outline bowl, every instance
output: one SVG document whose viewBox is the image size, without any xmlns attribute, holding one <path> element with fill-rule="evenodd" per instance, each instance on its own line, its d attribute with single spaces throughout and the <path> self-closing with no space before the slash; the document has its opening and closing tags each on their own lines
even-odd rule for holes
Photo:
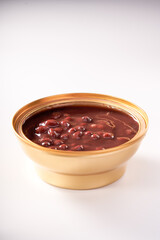
<svg viewBox="0 0 160 240">
<path fill-rule="evenodd" d="M 52 185 L 64 188 L 73 189 L 91 189 L 101 187 L 112 183 L 122 177 L 126 169 L 127 162 L 137 150 L 142 140 L 146 133 L 148 126 L 148 118 L 146 113 L 139 107 L 128 101 L 118 98 L 101 94 L 87 93 L 73 93 L 69 94 L 64 94 L 47 97 L 34 101 L 26 105 L 16 112 L 13 118 L 12 124 L 16 135 L 17 136 L 24 151 L 33 161 L 37 172 L 41 179 Z M 103 150 L 87 151 L 74 151 L 56 150 L 43 147 L 29 140 L 24 134 L 22 128 L 23 123 L 31 116 L 43 110 L 55 107 L 73 105 L 80 105 L 78 104 L 85 105 L 105 106 L 125 112 L 133 116 L 137 121 L 139 125 L 139 129 L 135 136 L 132 139 L 125 143 L 116 147 Z"/>
</svg>

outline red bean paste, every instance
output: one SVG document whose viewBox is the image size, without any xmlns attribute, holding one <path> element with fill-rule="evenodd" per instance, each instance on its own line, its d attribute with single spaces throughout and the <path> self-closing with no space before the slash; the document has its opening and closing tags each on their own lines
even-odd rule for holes
<svg viewBox="0 0 160 240">
<path fill-rule="evenodd" d="M 66 106 L 51 109 L 38 113 L 27 119 L 23 126 L 23 132 L 29 139 L 35 143 L 48 148 L 59 150 L 81 151 L 98 150 L 102 150 L 118 146 L 128 141 L 134 137 L 138 130 L 139 126 L 137 121 L 131 116 L 121 111 L 116 110 L 105 107 L 91 106 Z"/>
</svg>

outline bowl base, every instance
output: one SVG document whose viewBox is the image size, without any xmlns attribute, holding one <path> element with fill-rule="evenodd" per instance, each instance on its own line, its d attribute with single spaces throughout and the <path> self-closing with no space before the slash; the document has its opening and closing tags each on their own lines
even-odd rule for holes
<svg viewBox="0 0 160 240">
<path fill-rule="evenodd" d="M 53 172 L 47 169 L 41 168 L 43 167 L 36 166 L 36 170 L 41 179 L 50 184 L 59 187 L 68 189 L 83 190 L 92 189 L 102 187 L 110 184 L 116 181 L 123 176 L 124 173 L 127 166 L 123 165 L 115 169 L 105 172 L 95 174 L 85 175 L 73 175 L 58 173 Z"/>
</svg>

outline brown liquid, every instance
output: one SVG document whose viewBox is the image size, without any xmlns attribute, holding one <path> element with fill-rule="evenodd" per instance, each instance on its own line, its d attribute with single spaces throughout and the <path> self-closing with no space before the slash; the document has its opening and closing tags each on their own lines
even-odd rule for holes
<svg viewBox="0 0 160 240">
<path fill-rule="evenodd" d="M 136 120 L 131 116 L 123 112 L 115 110 L 110 109 L 105 107 L 89 106 L 65 106 L 67 107 L 56 108 L 44 111 L 36 114 L 28 119 L 26 121 L 23 125 L 23 131 L 26 136 L 32 141 L 42 146 L 54 149 L 63 150 L 80 151 L 97 150 L 101 150 L 111 148 L 122 144 L 128 141 L 135 136 L 138 130 L 139 126 Z"/>
</svg>

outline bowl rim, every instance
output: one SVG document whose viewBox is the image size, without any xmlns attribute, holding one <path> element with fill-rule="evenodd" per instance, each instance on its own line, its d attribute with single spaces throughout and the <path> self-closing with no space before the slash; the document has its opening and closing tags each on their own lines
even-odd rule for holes
<svg viewBox="0 0 160 240">
<path fill-rule="evenodd" d="M 62 155 L 68 157 L 68 156 L 73 157 L 77 156 L 76 157 L 92 155 L 103 154 L 109 153 L 121 150 L 128 147 L 136 142 L 142 138 L 143 138 L 146 133 L 148 129 L 148 117 L 145 111 L 137 105 L 127 100 L 109 95 L 94 93 L 84 93 L 80 92 L 82 93 L 70 93 L 58 94 L 40 98 L 31 102 L 30 102 L 22 107 L 18 110 L 17 110 L 12 119 L 12 126 L 15 133 L 18 138 L 24 143 L 31 146 L 32 147 L 42 151 L 45 151 L 51 154 L 56 155 Z M 81 98 L 88 96 L 103 100 L 113 100 L 121 103 L 132 107 L 141 115 L 143 119 L 145 124 L 145 128 L 143 132 L 142 133 L 138 135 L 139 130 L 133 138 L 125 143 L 122 144 L 115 147 L 110 148 L 102 150 L 83 151 L 57 150 L 44 147 L 37 144 L 33 142 L 29 139 L 23 134 L 23 137 L 21 136 L 15 127 L 15 124 L 16 120 L 20 115 L 19 113 L 31 105 L 37 104 L 37 103 L 45 100 L 45 101 L 49 100 L 53 98 L 63 99 L 63 97 L 83 97 Z"/>
</svg>

